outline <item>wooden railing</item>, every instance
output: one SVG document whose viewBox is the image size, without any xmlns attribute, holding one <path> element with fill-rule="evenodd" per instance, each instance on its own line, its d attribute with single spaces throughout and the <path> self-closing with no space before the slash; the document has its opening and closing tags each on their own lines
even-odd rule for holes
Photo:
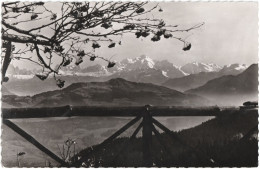
<svg viewBox="0 0 260 169">
<path fill-rule="evenodd" d="M 20 108 L 2 109 L 2 117 L 3 123 L 9 127 L 24 138 L 63 166 L 67 166 L 69 165 L 54 153 L 49 150 L 30 135 L 11 121 L 9 119 L 28 118 L 36 118 L 59 117 L 86 116 L 131 116 L 136 117 L 121 128 L 108 138 L 101 143 L 95 148 L 97 149 L 101 148 L 115 139 L 133 125 L 141 119 L 143 120 L 136 129 L 130 138 L 133 139 L 142 128 L 143 152 L 143 166 L 148 167 L 152 167 L 151 147 L 151 143 L 152 133 L 154 133 L 156 137 L 160 144 L 165 145 L 160 138 L 159 132 L 156 130 L 155 126 L 156 126 L 166 133 L 170 135 L 172 139 L 174 139 L 184 145 L 188 147 L 192 150 L 192 147 L 191 147 L 178 138 L 178 136 L 158 121 L 152 117 L 157 116 L 218 116 L 230 114 L 235 113 L 241 113 L 241 110 L 236 109 L 222 110 L 218 107 L 196 108 L 172 107 L 155 107 L 148 105 L 140 107 L 79 107 L 69 106 L 49 108 Z M 211 161 L 211 160 L 204 157 L 207 160 Z"/>
</svg>

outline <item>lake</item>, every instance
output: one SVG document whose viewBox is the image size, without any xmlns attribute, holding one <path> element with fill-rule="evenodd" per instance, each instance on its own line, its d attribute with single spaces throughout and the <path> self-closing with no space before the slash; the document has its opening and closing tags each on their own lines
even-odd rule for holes
<svg viewBox="0 0 260 169">
<path fill-rule="evenodd" d="M 18 119 L 11 120 L 16 124 L 57 155 L 59 156 L 59 147 L 61 148 L 67 138 L 76 139 L 76 152 L 92 145 L 99 144 L 132 119 L 131 117 L 73 117 L 65 118 Z M 35 147 L 30 143 L 6 126 L 2 124 L 2 164 L 6 167 L 13 167 L 17 166 L 17 153 L 21 152 L 25 152 L 26 154 L 20 157 L 20 166 L 25 167 L 34 167 L 45 166 L 46 162 L 50 161 L 52 165 L 57 166 L 56 162 Z M 212 118 L 212 116 L 187 116 L 183 117 L 156 117 L 160 122 L 173 131 L 178 131 L 196 126 Z M 137 127 L 141 120 L 139 120 L 136 124 L 123 133 L 120 137 L 131 136 L 135 128 Z M 141 136 L 141 132 L 139 132 L 137 136 Z"/>
</svg>

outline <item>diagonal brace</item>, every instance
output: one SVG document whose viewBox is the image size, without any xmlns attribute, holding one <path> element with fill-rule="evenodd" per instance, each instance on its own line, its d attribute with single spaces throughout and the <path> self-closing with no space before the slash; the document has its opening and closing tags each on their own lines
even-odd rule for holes
<svg viewBox="0 0 260 169">
<path fill-rule="evenodd" d="M 45 153 L 53 159 L 64 166 L 67 166 L 67 163 L 61 159 L 56 155 L 48 149 L 45 147 L 34 138 L 23 130 L 18 126 L 9 120 L 3 120 L 3 123 L 9 127 L 14 131 L 20 135 L 24 138 L 29 142 L 31 143 L 43 152 Z"/>
</svg>

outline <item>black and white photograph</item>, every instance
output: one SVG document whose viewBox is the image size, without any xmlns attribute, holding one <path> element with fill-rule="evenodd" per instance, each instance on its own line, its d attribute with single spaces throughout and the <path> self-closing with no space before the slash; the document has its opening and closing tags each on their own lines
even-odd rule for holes
<svg viewBox="0 0 260 169">
<path fill-rule="evenodd" d="M 229 1 L 225 2 L 187 1 L 61 1 L 6 1 L 1 2 L 1 166 L 7 168 L 41 167 L 46 168 L 73 168 L 84 167 L 89 168 L 156 167 L 258 167 L 258 53 L 259 47 L 258 36 L 258 1 Z"/>
</svg>

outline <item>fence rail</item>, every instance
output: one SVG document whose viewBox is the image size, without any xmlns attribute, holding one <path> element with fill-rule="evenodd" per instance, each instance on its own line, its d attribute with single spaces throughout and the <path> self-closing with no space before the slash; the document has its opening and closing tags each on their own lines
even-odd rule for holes
<svg viewBox="0 0 260 169">
<path fill-rule="evenodd" d="M 102 148 L 102 147 L 115 139 L 142 118 L 142 121 L 134 132 L 131 138 L 135 137 L 138 132 L 142 127 L 143 147 L 143 157 L 144 167 L 151 167 L 153 163 L 152 161 L 151 152 L 152 145 L 151 143 L 152 133 L 153 131 L 159 141 L 164 147 L 168 153 L 168 149 L 165 146 L 163 142 L 160 138 L 159 134 L 154 125 L 155 125 L 171 136 L 171 138 L 176 140 L 186 146 L 189 147 L 186 143 L 179 139 L 178 136 L 173 133 L 166 127 L 157 120 L 152 117 L 157 116 L 214 116 L 229 115 L 234 113 L 255 112 L 257 113 L 257 109 L 240 110 L 238 109 L 226 109 L 222 110 L 218 107 L 196 108 L 172 107 L 155 107 L 148 105 L 144 106 L 136 107 L 85 107 L 65 106 L 61 107 L 39 108 L 18 108 L 2 109 L 2 119 L 3 123 L 9 127 L 14 131 L 23 137 L 39 149 L 58 162 L 63 166 L 68 166 L 69 164 L 62 160 L 56 155 L 40 143 L 34 138 L 12 122 L 8 119 L 31 118 L 63 117 L 84 116 L 135 116 L 135 118 L 118 130 L 115 133 L 100 144 L 96 147 Z M 208 161 L 211 161 L 206 157 L 204 158 Z M 201 154 L 195 150 L 193 151 L 199 154 Z M 212 163 L 212 166 L 216 165 Z M 189 148 L 193 149 L 192 147 Z"/>
<path fill-rule="evenodd" d="M 81 107 L 73 106 L 64 106 L 60 107 L 36 108 L 2 108 L 2 118 L 5 119 L 31 118 L 36 118 L 59 117 L 63 117 L 84 116 L 137 116 L 140 112 L 144 110 L 144 106 L 134 107 L 93 107 L 79 106 Z M 150 112 L 152 116 L 218 116 L 222 114 L 229 113 L 234 113 L 240 111 L 236 109 L 232 109 L 232 111 L 221 110 L 217 107 L 197 108 L 173 107 L 150 107 Z"/>
</svg>

